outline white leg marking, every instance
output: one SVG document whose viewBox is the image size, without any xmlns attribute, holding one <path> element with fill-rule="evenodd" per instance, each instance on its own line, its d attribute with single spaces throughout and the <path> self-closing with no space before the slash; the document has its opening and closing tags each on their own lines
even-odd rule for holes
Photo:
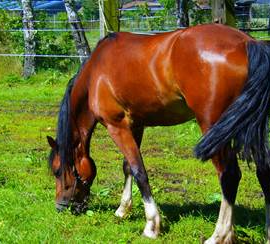
<svg viewBox="0 0 270 244">
<path fill-rule="evenodd" d="M 207 240 L 206 239 L 205 244 L 215 244 L 219 243 L 226 244 L 233 243 L 234 241 L 233 220 L 233 205 L 229 204 L 226 199 L 225 200 L 223 196 L 222 200 L 218 219 L 215 230 L 211 237 Z"/>
<path fill-rule="evenodd" d="M 266 243 L 269 244 L 270 244 L 270 204 L 266 204 L 265 206 L 266 214 Z"/>
<path fill-rule="evenodd" d="M 160 218 L 157 207 L 152 197 L 150 199 L 146 201 L 144 200 L 145 213 L 147 222 L 146 223 L 143 233 L 144 236 L 154 239 L 157 238 L 158 235 L 160 231 Z"/>
<path fill-rule="evenodd" d="M 129 212 L 132 206 L 132 177 L 130 174 L 126 179 L 125 185 L 124 188 L 122 195 L 121 201 L 120 205 L 116 211 L 115 214 L 117 217 L 124 218 Z"/>
</svg>

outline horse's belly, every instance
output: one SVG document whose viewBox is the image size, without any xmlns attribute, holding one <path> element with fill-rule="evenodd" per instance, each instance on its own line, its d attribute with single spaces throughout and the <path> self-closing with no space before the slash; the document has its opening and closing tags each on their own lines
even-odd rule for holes
<svg viewBox="0 0 270 244">
<path fill-rule="evenodd" d="M 186 104 L 187 103 L 183 100 L 179 100 L 175 101 L 160 107 L 155 111 L 152 111 L 145 115 L 144 121 L 144 125 L 149 126 L 166 126 L 180 124 L 185 122 L 193 118 L 194 118 L 194 114 Z"/>
</svg>

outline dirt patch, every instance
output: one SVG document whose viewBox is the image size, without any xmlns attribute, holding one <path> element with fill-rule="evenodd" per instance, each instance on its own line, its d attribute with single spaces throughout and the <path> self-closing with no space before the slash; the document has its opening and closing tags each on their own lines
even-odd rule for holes
<svg viewBox="0 0 270 244">
<path fill-rule="evenodd" d="M 162 189 L 164 190 L 163 191 L 167 193 L 176 192 L 181 193 L 181 195 L 185 195 L 187 192 L 188 191 L 184 188 L 179 187 L 181 188 L 172 187 L 166 187 Z"/>
</svg>

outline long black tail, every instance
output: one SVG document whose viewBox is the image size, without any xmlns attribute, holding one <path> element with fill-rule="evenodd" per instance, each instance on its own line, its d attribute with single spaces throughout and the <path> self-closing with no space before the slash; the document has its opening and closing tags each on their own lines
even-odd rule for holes
<svg viewBox="0 0 270 244">
<path fill-rule="evenodd" d="M 255 161 L 260 168 L 270 164 L 270 154 L 268 136 L 269 131 L 268 124 L 268 120 L 270 104 L 270 48 L 266 43 L 253 41 L 248 43 L 247 47 L 249 66 L 248 80 L 247 81 L 241 95 L 234 101 L 222 115 L 221 117 L 202 138 L 195 148 L 195 155 L 204 161 L 212 157 L 225 147 L 230 146 L 233 151 L 242 159 L 248 161 Z"/>
</svg>

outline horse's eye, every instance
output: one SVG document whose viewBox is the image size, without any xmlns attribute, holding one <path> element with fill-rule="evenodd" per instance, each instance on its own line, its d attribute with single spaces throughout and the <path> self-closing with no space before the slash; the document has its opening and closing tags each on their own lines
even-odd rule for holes
<svg viewBox="0 0 270 244">
<path fill-rule="evenodd" d="M 53 172 L 56 178 L 59 178 L 61 175 L 61 169 L 60 168 L 58 169 Z"/>
</svg>

